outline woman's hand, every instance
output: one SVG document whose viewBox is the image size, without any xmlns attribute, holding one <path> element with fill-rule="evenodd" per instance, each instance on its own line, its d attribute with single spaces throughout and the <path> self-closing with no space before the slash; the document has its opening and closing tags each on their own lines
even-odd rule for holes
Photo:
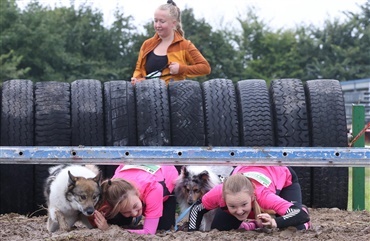
<svg viewBox="0 0 370 241">
<path fill-rule="evenodd" d="M 132 77 L 131 80 L 131 84 L 134 85 L 137 83 L 141 82 L 142 81 L 146 79 L 144 78 L 138 78 Z"/>
<path fill-rule="evenodd" d="M 272 217 L 267 213 L 262 213 L 258 215 L 257 216 L 257 222 L 260 221 L 264 227 L 272 228 L 276 228 L 277 226 L 275 219 Z"/>
<path fill-rule="evenodd" d="M 104 231 L 108 229 L 109 227 L 109 226 L 106 219 L 105 218 L 102 213 L 96 210 L 94 213 L 94 219 L 95 223 L 99 229 L 103 230 Z"/>
<path fill-rule="evenodd" d="M 132 77 L 131 80 L 131 84 L 134 85 L 138 82 L 138 79 L 134 77 Z"/>
<path fill-rule="evenodd" d="M 179 67 L 180 67 L 179 63 L 175 62 L 172 62 L 170 63 L 168 69 L 169 67 L 170 73 L 171 75 L 175 75 L 179 73 Z"/>
</svg>

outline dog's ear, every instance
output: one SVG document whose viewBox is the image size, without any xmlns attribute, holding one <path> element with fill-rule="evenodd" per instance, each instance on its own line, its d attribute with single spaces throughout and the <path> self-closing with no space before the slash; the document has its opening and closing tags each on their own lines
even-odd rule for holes
<svg viewBox="0 0 370 241">
<path fill-rule="evenodd" d="M 185 176 L 183 177 L 188 177 L 189 176 L 189 172 L 186 167 L 187 166 L 182 166 L 181 171 L 181 175 Z"/>
<path fill-rule="evenodd" d="M 99 172 L 92 180 L 99 184 L 100 185 L 102 174 L 100 171 Z"/>
<path fill-rule="evenodd" d="M 201 172 L 198 176 L 200 180 L 206 181 L 210 179 L 209 172 L 206 170 L 205 170 Z"/>
<path fill-rule="evenodd" d="M 69 180 L 69 184 L 73 184 L 76 183 L 77 179 L 77 177 L 73 176 L 69 170 L 68 169 Z"/>
</svg>

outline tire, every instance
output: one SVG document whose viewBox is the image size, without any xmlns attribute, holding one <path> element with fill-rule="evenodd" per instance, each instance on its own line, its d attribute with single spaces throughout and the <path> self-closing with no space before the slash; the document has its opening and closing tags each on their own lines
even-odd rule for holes
<svg viewBox="0 0 370 241">
<path fill-rule="evenodd" d="M 135 102 L 134 87 L 130 82 L 126 81 L 110 81 L 104 83 L 104 100 L 105 122 L 105 142 L 107 146 L 137 146 L 137 141 L 136 133 Z"/>
<path fill-rule="evenodd" d="M 91 79 L 83 79 L 81 80 L 77 80 L 71 83 L 72 129 L 72 145 L 77 146 L 81 145 L 88 146 L 104 146 L 104 123 L 103 106 L 102 87 L 100 81 Z"/>
<path fill-rule="evenodd" d="M 310 147 L 308 120 L 304 87 L 301 80 L 297 79 L 277 79 L 279 80 L 272 80 L 269 91 L 272 102 L 272 108 L 274 119 L 274 124 L 276 145 L 280 147 Z M 312 206 L 312 180 L 311 175 L 312 171 L 312 167 L 293 167 L 294 171 L 297 173 L 302 190 L 302 203 L 308 206 Z"/>
<path fill-rule="evenodd" d="M 81 145 L 86 146 L 104 146 L 104 123 L 103 100 L 103 96 L 102 85 L 100 81 L 92 79 L 82 79 L 80 80 L 76 80 L 71 83 L 71 110 L 72 118 L 71 122 L 72 134 L 71 142 L 73 146 L 77 146 Z M 103 178 L 107 176 L 106 165 L 98 165 L 103 174 Z"/>
<path fill-rule="evenodd" d="M 134 87 L 130 82 L 121 80 L 104 82 L 104 95 L 105 139 L 106 146 L 136 146 L 137 144 L 135 98 Z M 116 165 L 110 165 L 105 168 L 107 177 L 112 177 L 117 166 Z"/>
<path fill-rule="evenodd" d="M 238 101 L 239 113 L 240 135 L 240 141 L 242 146 L 274 146 L 275 144 L 274 136 L 273 119 L 269 94 L 265 80 L 255 79 L 248 80 L 244 80 L 237 82 L 236 89 Z"/>
<path fill-rule="evenodd" d="M 167 89 L 165 82 L 159 79 L 152 79 L 140 82 L 135 85 L 136 95 L 137 124 L 138 146 L 171 146 L 170 126 L 169 103 Z"/>
<path fill-rule="evenodd" d="M 48 82 L 36 82 L 35 87 L 35 146 L 71 146 L 71 116 L 70 87 L 70 83 L 65 83 L 53 81 Z M 34 186 L 35 194 L 35 209 L 46 203 L 44 195 L 44 183 L 49 175 L 48 169 L 53 165 L 43 165 L 35 165 L 35 188 Z M 38 215 L 46 215 L 46 210 L 42 210 L 37 212 Z"/>
<path fill-rule="evenodd" d="M 199 82 L 190 80 L 180 81 L 170 82 L 168 87 L 169 91 L 170 106 L 171 112 L 171 138 L 173 146 L 205 146 L 205 134 L 202 90 Z"/>
<path fill-rule="evenodd" d="M 34 108 L 33 83 L 29 80 L 24 80 L 17 79 L 4 82 L 2 86 L 1 111 L 1 146 L 33 146 L 34 130 Z M 34 165 L 6 164 L 0 165 L 0 214 L 15 212 L 21 214 L 28 214 L 33 209 L 34 201 L 34 181 L 33 177 L 34 169 Z M 20 188 L 14 188 L 15 183 Z"/>
<path fill-rule="evenodd" d="M 205 115 L 206 145 L 211 146 L 240 146 L 239 138 L 238 121 L 237 104 L 235 88 L 231 80 L 227 79 L 214 79 L 206 81 L 202 84 L 203 90 L 204 107 Z"/>
<path fill-rule="evenodd" d="M 311 146 L 316 147 L 348 147 L 347 131 L 347 127 L 343 94 L 339 81 L 335 80 L 321 80 L 310 80 L 306 82 L 305 87 L 309 117 L 311 140 Z M 331 208 L 335 207 L 346 210 L 348 202 L 348 167 L 313 167 L 312 198 L 312 206 L 315 208 Z"/>
</svg>

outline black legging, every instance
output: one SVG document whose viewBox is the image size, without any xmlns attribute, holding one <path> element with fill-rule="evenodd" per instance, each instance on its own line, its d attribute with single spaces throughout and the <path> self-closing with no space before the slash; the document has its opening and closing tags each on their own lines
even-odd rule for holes
<svg viewBox="0 0 370 241">
<path fill-rule="evenodd" d="M 163 207 L 163 214 L 159 221 L 158 227 L 157 230 L 168 230 L 175 225 L 175 216 L 177 201 L 176 203 L 176 198 L 175 196 L 171 196 L 164 202 Z"/>
<path fill-rule="evenodd" d="M 168 230 L 173 226 L 175 225 L 176 200 L 175 196 L 170 196 L 163 204 L 163 214 L 159 221 L 158 227 L 157 230 Z M 122 214 L 118 213 L 114 218 L 107 220 L 109 224 L 114 224 L 120 226 L 126 226 L 131 224 L 133 219 L 132 217 L 124 217 Z"/>
<path fill-rule="evenodd" d="M 294 170 L 290 167 L 288 167 L 292 175 L 292 184 L 289 186 L 284 188 L 280 191 L 277 192 L 277 195 L 286 200 L 293 203 L 300 208 L 302 207 L 302 198 L 301 189 L 300 185 L 298 181 L 298 177 Z M 227 231 L 239 228 L 242 221 L 240 221 L 234 216 L 226 212 L 219 208 L 216 212 L 214 219 L 211 226 L 211 229 L 217 229 L 220 231 Z M 295 226 L 298 230 L 305 229 L 304 225 Z"/>
</svg>

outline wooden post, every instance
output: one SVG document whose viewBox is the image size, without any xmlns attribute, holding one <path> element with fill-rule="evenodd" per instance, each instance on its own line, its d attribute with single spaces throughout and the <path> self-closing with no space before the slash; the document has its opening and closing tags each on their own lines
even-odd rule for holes
<svg viewBox="0 0 370 241">
<path fill-rule="evenodd" d="M 353 199 L 352 206 L 353 210 L 365 210 L 365 167 L 352 167 L 352 201 Z M 364 105 L 353 105 L 352 112 L 352 132 L 354 137 L 364 128 L 365 120 L 365 110 Z M 354 141 L 353 147 L 365 147 L 365 137 L 363 134 L 355 143 Z"/>
</svg>

